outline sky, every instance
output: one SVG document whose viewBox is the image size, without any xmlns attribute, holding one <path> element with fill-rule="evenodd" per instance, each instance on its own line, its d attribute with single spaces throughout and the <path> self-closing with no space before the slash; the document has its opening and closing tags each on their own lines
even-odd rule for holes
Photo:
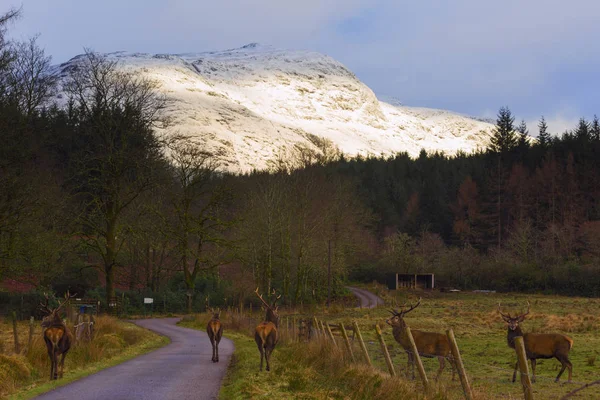
<svg viewBox="0 0 600 400">
<path fill-rule="evenodd" d="M 537 134 L 537 120 L 544 115 L 552 132 L 558 133 L 575 126 L 580 116 L 589 119 L 600 112 L 600 3 L 596 0 L 418 0 L 168 0 L 0 0 L 0 14 L 12 7 L 22 7 L 23 17 L 10 28 L 12 38 L 22 41 L 39 33 L 38 42 L 57 63 L 63 62 L 89 48 L 99 52 L 132 51 L 155 53 L 179 53 L 229 49 L 256 42 L 284 49 L 314 50 L 329 55 L 343 63 L 378 95 L 393 96 L 406 105 L 446 109 L 469 115 L 494 118 L 500 106 L 508 106 L 518 120 L 526 119 L 531 134 Z"/>
</svg>

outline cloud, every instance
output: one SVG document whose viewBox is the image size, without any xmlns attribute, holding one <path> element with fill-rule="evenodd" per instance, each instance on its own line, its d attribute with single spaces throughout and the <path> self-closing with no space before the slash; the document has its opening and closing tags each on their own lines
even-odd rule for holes
<svg viewBox="0 0 600 400">
<path fill-rule="evenodd" d="M 283 48 L 316 50 L 330 55 L 344 63 L 378 94 L 395 96 L 406 104 L 449 109 L 476 116 L 508 104 L 518 116 L 533 119 L 542 114 L 557 115 L 567 103 L 578 113 L 589 115 L 600 112 L 598 72 L 600 65 L 600 25 L 600 2 L 593 0 L 507 0 L 500 2 L 473 0 L 455 0 L 451 2 L 395 0 L 315 0 L 293 1 L 271 0 L 224 0 L 219 2 L 204 0 L 107 0 L 100 2 L 73 0 L 23 0 L 24 17 L 12 30 L 19 39 L 41 32 L 40 42 L 59 63 L 81 52 L 84 46 L 105 52 L 121 50 L 174 53 L 226 49 L 252 42 L 259 42 Z"/>
</svg>

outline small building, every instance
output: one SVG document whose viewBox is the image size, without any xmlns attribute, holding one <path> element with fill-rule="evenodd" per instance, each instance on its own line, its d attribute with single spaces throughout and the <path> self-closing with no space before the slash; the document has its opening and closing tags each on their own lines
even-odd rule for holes
<svg viewBox="0 0 600 400">
<path fill-rule="evenodd" d="M 394 290 L 406 288 L 411 289 L 434 289 L 434 273 L 420 273 L 418 274 L 394 274 L 388 282 L 388 288 Z"/>
</svg>

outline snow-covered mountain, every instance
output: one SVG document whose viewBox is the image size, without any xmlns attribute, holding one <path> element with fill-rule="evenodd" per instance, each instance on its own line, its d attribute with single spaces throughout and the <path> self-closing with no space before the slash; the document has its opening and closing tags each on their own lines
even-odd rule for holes
<svg viewBox="0 0 600 400">
<path fill-rule="evenodd" d="M 239 48 L 226 51 L 171 55 L 167 54 L 145 54 L 120 52 L 108 54 L 108 58 L 118 60 L 120 67 L 159 82 L 160 89 L 170 100 L 166 112 L 172 122 L 168 132 L 193 136 L 197 142 L 220 158 L 222 168 L 234 172 L 245 172 L 254 169 L 266 169 L 272 160 L 284 157 L 298 147 L 320 152 L 319 144 L 325 137 L 348 156 L 363 155 L 388 155 L 405 151 L 415 157 L 422 149 L 453 154 L 459 151 L 471 152 L 488 144 L 493 126 L 489 123 L 446 111 L 402 106 L 395 98 L 392 105 L 382 101 L 346 67 L 330 57 L 310 51 L 286 51 L 253 43 Z M 76 57 L 57 67 L 63 77 L 67 74 L 70 66 L 79 61 Z"/>
</svg>

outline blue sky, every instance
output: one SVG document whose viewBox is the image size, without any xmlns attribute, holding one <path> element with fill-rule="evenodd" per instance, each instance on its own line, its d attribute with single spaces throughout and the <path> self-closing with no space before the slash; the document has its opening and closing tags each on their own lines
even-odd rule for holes
<svg viewBox="0 0 600 400">
<path fill-rule="evenodd" d="M 13 38 L 24 39 L 39 33 L 39 42 L 58 64 L 82 52 L 85 46 L 104 53 L 119 50 L 175 53 L 234 48 L 254 41 L 289 49 L 309 49 L 327 54 L 341 61 L 378 94 L 396 97 L 406 105 L 442 108 L 477 116 L 494 117 L 500 106 L 508 105 L 518 119 L 523 118 L 530 123 L 530 131 L 536 134 L 535 124 L 540 115 L 545 114 L 552 131 L 559 132 L 574 125 L 580 116 L 591 117 L 600 111 L 600 3 L 594 0 L 452 0 L 409 0 L 223 0 L 219 2 L 203 0 L 19 0 L 0 0 L 0 13 L 12 6 L 23 6 L 23 17 L 11 29 Z"/>
</svg>

